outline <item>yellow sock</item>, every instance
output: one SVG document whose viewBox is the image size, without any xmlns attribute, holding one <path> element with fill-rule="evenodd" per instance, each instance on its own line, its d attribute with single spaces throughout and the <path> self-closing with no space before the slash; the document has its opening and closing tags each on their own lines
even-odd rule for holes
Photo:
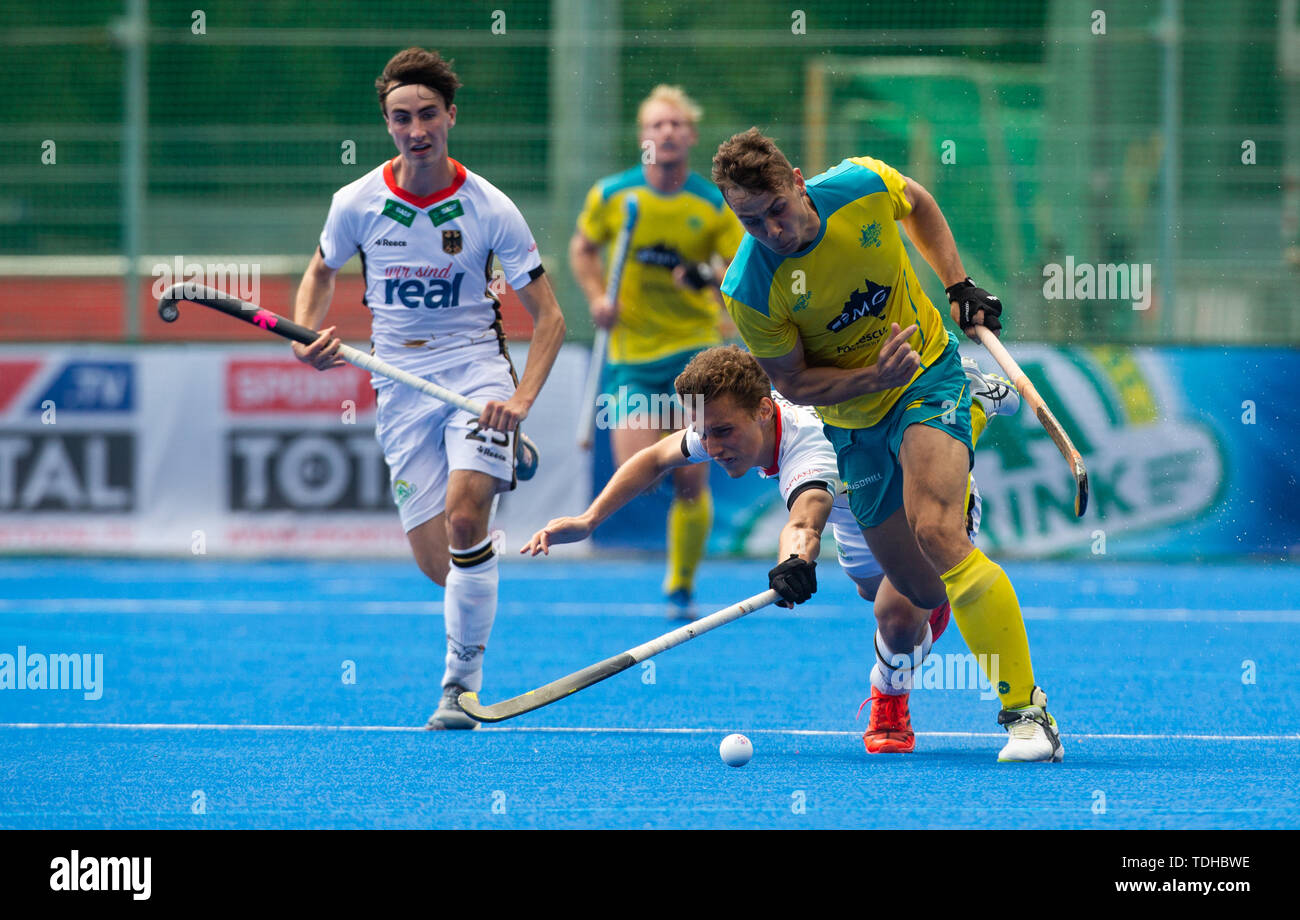
<svg viewBox="0 0 1300 920">
<path fill-rule="evenodd" d="M 1005 572 L 975 548 L 962 562 L 941 575 L 951 607 L 952 614 L 964 639 L 997 692 L 1005 709 L 1021 708 L 1029 705 L 1034 682 L 1027 637 L 1019 604 L 1013 587 Z"/>
<path fill-rule="evenodd" d="M 704 491 L 694 500 L 688 501 L 675 497 L 669 509 L 667 525 L 667 550 L 668 570 L 665 582 L 665 592 L 670 593 L 682 589 L 689 591 L 693 590 L 693 581 L 696 570 L 703 557 L 708 535 L 711 529 L 713 509 L 710 492 Z"/>
<path fill-rule="evenodd" d="M 978 401 L 972 400 L 971 416 L 972 420 L 972 444 L 975 445 L 986 428 L 988 423 L 988 417 Z M 971 493 L 973 482 L 973 474 L 968 474 L 965 495 L 963 501 L 963 507 L 969 511 L 971 504 Z"/>
<path fill-rule="evenodd" d="M 973 399 L 971 409 L 972 445 L 977 444 L 980 437 L 986 428 L 988 423 L 987 415 L 978 401 Z"/>
</svg>

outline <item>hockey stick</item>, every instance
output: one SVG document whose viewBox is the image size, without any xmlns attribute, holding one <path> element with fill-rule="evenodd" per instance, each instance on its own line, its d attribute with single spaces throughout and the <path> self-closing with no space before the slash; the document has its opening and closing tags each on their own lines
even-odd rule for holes
<svg viewBox="0 0 1300 920">
<path fill-rule="evenodd" d="M 1080 454 L 1067 435 L 1034 386 L 994 333 L 982 325 L 974 325 L 974 329 L 981 343 L 1011 380 L 1022 397 L 1034 411 L 1044 429 L 1049 435 L 1071 468 L 1076 484 L 1075 509 L 1076 517 L 1082 517 L 1086 511 L 1088 500 L 1088 482 L 1087 471 Z"/>
<path fill-rule="evenodd" d="M 597 328 L 593 343 L 591 358 L 583 392 L 582 411 L 578 428 L 578 442 L 581 450 L 590 450 L 594 442 L 594 427 L 595 403 L 607 354 L 609 329 Z M 632 235 L 638 216 L 636 199 L 629 195 L 625 202 L 625 219 L 612 251 L 610 276 L 605 295 L 612 305 L 617 303 Z"/>
<path fill-rule="evenodd" d="M 166 290 L 158 303 L 159 316 L 166 322 L 174 322 L 179 316 L 179 302 L 187 301 L 206 306 L 293 341 L 309 345 L 319 337 L 319 332 L 295 323 L 282 316 L 204 285 L 177 283 Z M 429 396 L 478 416 L 484 411 L 481 404 L 397 368 L 378 358 L 342 343 L 337 354 L 350 364 L 411 387 Z M 516 477 L 521 480 L 531 479 L 536 472 L 540 454 L 535 444 L 520 430 L 516 450 Z"/>
<path fill-rule="evenodd" d="M 598 663 L 589 666 L 528 693 L 491 705 L 482 705 L 476 692 L 467 691 L 460 694 L 459 703 L 466 713 L 480 722 L 499 722 L 533 711 L 608 678 L 658 654 L 773 603 L 780 597 L 774 589 L 765 591 Z"/>
</svg>

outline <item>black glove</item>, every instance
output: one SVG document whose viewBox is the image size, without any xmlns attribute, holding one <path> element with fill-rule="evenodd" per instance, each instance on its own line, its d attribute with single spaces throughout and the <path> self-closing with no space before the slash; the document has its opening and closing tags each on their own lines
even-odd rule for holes
<svg viewBox="0 0 1300 920">
<path fill-rule="evenodd" d="M 769 586 L 778 592 L 782 599 L 793 604 L 804 603 L 817 591 L 815 573 L 816 563 L 806 561 L 792 553 L 789 558 L 779 564 L 769 572 Z"/>
<path fill-rule="evenodd" d="M 979 311 L 984 310 L 983 325 L 996 334 L 1002 327 L 998 318 L 1003 310 L 1000 300 L 974 284 L 969 277 L 945 289 L 949 300 L 958 307 L 958 323 L 964 331 L 978 325 L 973 319 Z"/>
<path fill-rule="evenodd" d="M 693 290 L 700 290 L 708 286 L 716 286 L 715 274 L 711 266 L 706 263 L 687 262 L 684 267 L 684 283 Z"/>
</svg>

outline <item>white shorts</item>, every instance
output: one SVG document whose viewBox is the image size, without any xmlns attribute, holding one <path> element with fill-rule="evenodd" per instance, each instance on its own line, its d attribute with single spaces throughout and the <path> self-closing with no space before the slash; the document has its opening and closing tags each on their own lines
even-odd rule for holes
<svg viewBox="0 0 1300 920">
<path fill-rule="evenodd" d="M 832 532 L 837 544 L 838 561 L 847 574 L 860 582 L 882 575 L 883 571 L 873 555 L 860 528 L 835 522 L 832 526 Z M 970 480 L 970 500 L 968 504 L 968 533 L 972 540 L 978 533 L 982 510 L 982 497 L 972 475 Z"/>
<path fill-rule="evenodd" d="M 514 435 L 478 428 L 476 415 L 447 405 L 408 387 L 397 383 L 380 388 L 377 395 L 376 436 L 389 467 L 393 498 L 407 533 L 445 510 L 448 478 L 450 470 L 474 470 L 498 478 L 498 492 L 514 489 Z M 507 358 L 493 351 L 481 356 L 475 355 L 459 365 L 420 376 L 479 403 L 508 400 L 516 390 L 512 368 Z"/>
</svg>

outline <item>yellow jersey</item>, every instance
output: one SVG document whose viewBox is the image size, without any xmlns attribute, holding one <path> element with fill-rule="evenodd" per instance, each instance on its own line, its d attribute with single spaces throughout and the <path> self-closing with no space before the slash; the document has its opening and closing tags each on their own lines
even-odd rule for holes
<svg viewBox="0 0 1300 920">
<path fill-rule="evenodd" d="M 707 262 L 716 254 L 731 260 L 745 232 L 713 183 L 692 172 L 683 187 L 673 194 L 660 193 L 646 182 L 641 166 L 600 180 L 589 192 L 577 224 L 580 232 L 595 243 L 612 244 L 632 214 L 633 226 L 618 299 L 621 308 L 617 324 L 610 330 L 608 360 L 612 363 L 641 363 L 654 361 L 684 350 L 696 350 L 719 344 L 717 304 L 708 289 L 694 291 L 676 285 L 671 270 L 684 262 Z M 607 264 L 607 279 L 614 266 Z"/>
<path fill-rule="evenodd" d="M 942 317 L 918 284 L 896 222 L 910 213 L 903 176 L 883 162 L 867 157 L 850 158 L 806 182 L 807 192 L 822 221 L 817 236 L 807 247 L 789 256 L 778 255 L 747 234 L 729 268 L 721 288 L 725 304 L 749 350 L 760 359 L 787 355 L 801 338 L 808 365 L 859 368 L 874 364 L 893 324 L 919 326 L 909 343 L 921 356 L 921 365 L 912 380 L 940 357 L 949 340 Z M 816 407 L 824 422 L 843 428 L 866 428 L 880 422 L 907 386 L 862 395 L 835 405 Z"/>
</svg>

